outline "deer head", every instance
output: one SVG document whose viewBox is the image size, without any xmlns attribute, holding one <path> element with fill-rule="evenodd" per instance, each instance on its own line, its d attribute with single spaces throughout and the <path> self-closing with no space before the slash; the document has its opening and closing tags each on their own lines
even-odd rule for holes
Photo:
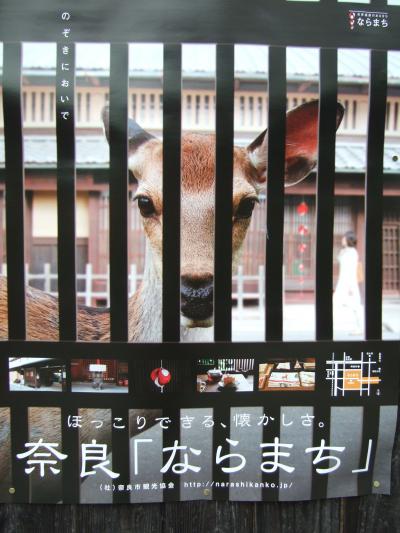
<svg viewBox="0 0 400 533">
<path fill-rule="evenodd" d="M 213 309 L 214 228 L 215 137 L 210 134 L 203 135 L 189 133 L 182 136 L 181 159 L 181 311 L 183 325 L 187 327 L 208 327 L 212 325 Z M 162 265 L 162 235 L 163 213 L 162 178 L 162 142 L 145 131 L 129 118 L 129 168 L 139 183 L 135 196 L 151 252 L 152 270 L 161 281 Z M 267 129 L 246 148 L 234 146 L 233 209 L 233 228 L 232 239 L 233 267 L 237 264 L 242 246 L 259 193 L 266 181 L 268 175 L 267 160 Z M 288 112 L 286 122 L 286 145 L 285 186 L 290 186 L 302 181 L 316 166 L 318 143 L 318 100 L 300 106 Z M 107 139 L 109 125 L 108 108 L 103 109 L 103 118 Z M 337 128 L 343 116 L 343 107 L 338 103 L 337 112 Z"/>
</svg>

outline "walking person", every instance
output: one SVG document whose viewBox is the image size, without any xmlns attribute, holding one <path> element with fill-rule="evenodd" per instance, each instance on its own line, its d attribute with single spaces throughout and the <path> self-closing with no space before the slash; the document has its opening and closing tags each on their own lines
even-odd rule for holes
<svg viewBox="0 0 400 533">
<path fill-rule="evenodd" d="M 347 231 L 342 238 L 342 248 L 338 254 L 339 270 L 339 275 L 333 299 L 334 308 L 337 313 L 341 307 L 347 307 L 352 313 L 354 326 L 351 332 L 352 335 L 362 335 L 362 316 L 361 297 L 359 285 L 359 256 L 356 248 L 357 240 L 355 233 L 352 231 Z"/>
</svg>

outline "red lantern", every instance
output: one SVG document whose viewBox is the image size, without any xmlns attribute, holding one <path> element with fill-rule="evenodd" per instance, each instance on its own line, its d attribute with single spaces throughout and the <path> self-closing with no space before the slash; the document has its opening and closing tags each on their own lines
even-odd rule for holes
<svg viewBox="0 0 400 533">
<path fill-rule="evenodd" d="M 161 368 L 158 374 L 158 380 L 159 384 L 163 386 L 170 382 L 171 378 L 171 374 L 170 373 L 167 369 Z"/>
<path fill-rule="evenodd" d="M 304 253 L 307 248 L 307 244 L 303 243 L 300 243 L 298 247 L 298 250 L 300 253 Z"/>
<path fill-rule="evenodd" d="M 303 271 L 304 269 L 304 264 L 302 263 L 300 263 L 298 267 L 300 271 Z"/>
<path fill-rule="evenodd" d="M 307 214 L 309 209 L 307 204 L 303 201 L 297 207 L 297 212 L 299 216 L 303 216 Z"/>
<path fill-rule="evenodd" d="M 154 382 L 158 377 L 158 373 L 160 369 L 161 368 L 155 368 L 157 369 L 153 369 L 150 375 L 151 380 Z"/>
<path fill-rule="evenodd" d="M 157 368 L 152 371 L 150 376 L 155 385 L 161 388 L 161 389 L 167 384 L 171 381 L 171 377 L 172 377 L 170 373 L 167 369 L 160 367 L 161 368 Z"/>
<path fill-rule="evenodd" d="M 304 236 L 308 235 L 309 229 L 308 231 L 308 226 L 302 224 L 298 226 L 298 230 L 297 230 L 300 235 Z"/>
</svg>

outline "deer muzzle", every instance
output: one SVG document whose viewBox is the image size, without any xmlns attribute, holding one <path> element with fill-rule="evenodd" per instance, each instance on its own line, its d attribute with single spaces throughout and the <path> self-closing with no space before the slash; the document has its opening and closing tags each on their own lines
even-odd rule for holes
<svg viewBox="0 0 400 533">
<path fill-rule="evenodd" d="M 186 275 L 181 275 L 181 314 L 183 318 L 183 324 L 187 327 L 209 327 L 212 325 L 213 311 L 213 276 L 209 274 L 198 275 L 198 274 L 194 276 Z"/>
</svg>

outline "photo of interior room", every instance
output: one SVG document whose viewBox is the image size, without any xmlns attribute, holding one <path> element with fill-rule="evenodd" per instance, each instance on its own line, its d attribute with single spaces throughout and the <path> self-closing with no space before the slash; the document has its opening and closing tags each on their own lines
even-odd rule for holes
<svg viewBox="0 0 400 533">
<path fill-rule="evenodd" d="M 197 392 L 222 392 L 226 391 L 237 392 L 249 392 L 253 391 L 254 377 L 254 359 L 240 358 L 242 359 L 216 359 L 207 358 L 198 360 L 197 369 Z"/>
</svg>

